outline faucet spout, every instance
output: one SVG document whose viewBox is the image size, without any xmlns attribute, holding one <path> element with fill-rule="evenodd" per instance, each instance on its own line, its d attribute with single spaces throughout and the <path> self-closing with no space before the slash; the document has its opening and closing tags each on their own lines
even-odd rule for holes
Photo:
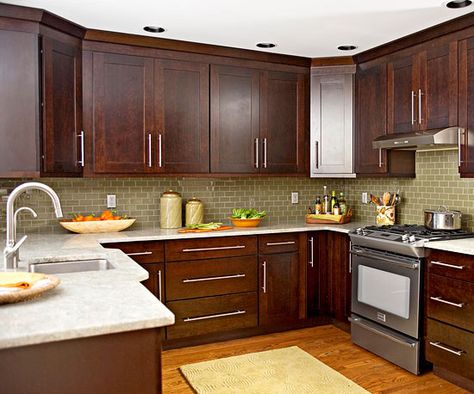
<svg viewBox="0 0 474 394">
<path fill-rule="evenodd" d="M 6 246 L 4 252 L 5 268 L 17 268 L 19 251 L 19 245 L 15 249 L 16 241 L 16 226 L 15 203 L 19 196 L 26 191 L 31 190 L 40 190 L 46 193 L 51 198 L 53 205 L 56 217 L 59 218 L 63 217 L 61 205 L 59 198 L 55 191 L 50 187 L 44 184 L 37 182 L 27 182 L 14 189 L 8 197 L 6 211 Z"/>
</svg>

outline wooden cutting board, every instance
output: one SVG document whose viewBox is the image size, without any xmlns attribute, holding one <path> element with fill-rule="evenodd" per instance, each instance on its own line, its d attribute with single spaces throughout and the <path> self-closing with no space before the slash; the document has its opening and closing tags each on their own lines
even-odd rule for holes
<svg viewBox="0 0 474 394">
<path fill-rule="evenodd" d="M 220 231 L 233 229 L 233 227 L 231 226 L 222 226 L 216 229 L 182 229 L 178 230 L 178 233 L 198 233 L 207 232 Z"/>
</svg>

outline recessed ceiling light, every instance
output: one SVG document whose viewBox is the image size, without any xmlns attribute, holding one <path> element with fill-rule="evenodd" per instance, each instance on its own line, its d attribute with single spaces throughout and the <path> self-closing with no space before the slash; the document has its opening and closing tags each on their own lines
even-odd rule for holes
<svg viewBox="0 0 474 394">
<path fill-rule="evenodd" d="M 276 44 L 272 43 L 257 43 L 256 46 L 260 48 L 272 48 L 276 46 Z"/>
<path fill-rule="evenodd" d="M 340 45 L 342 46 L 338 46 L 338 49 L 342 51 L 348 51 L 353 50 L 357 48 L 357 46 L 351 45 Z"/>
<path fill-rule="evenodd" d="M 144 30 L 151 33 L 161 33 L 165 31 L 165 29 L 161 27 L 157 26 L 146 26 L 142 29 Z"/>
<path fill-rule="evenodd" d="M 447 8 L 455 9 L 462 8 L 466 7 L 472 4 L 472 1 L 468 0 L 455 0 L 448 2 L 446 5 Z"/>
</svg>

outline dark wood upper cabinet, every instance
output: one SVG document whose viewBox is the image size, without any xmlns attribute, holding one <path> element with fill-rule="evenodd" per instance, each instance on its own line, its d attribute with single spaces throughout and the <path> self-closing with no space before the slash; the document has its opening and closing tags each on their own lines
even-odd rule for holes
<svg viewBox="0 0 474 394">
<path fill-rule="evenodd" d="M 70 43 L 63 42 L 47 37 L 42 37 L 43 67 L 43 117 L 42 174 L 49 176 L 80 176 L 82 172 L 82 144 L 81 138 L 82 110 L 82 60 L 80 40 L 72 39 Z"/>
<path fill-rule="evenodd" d="M 419 127 L 422 130 L 457 126 L 458 122 L 458 45 L 457 41 L 443 43 L 433 43 L 426 49 L 420 53 L 420 82 L 418 92 L 419 105 L 417 114 Z"/>
<path fill-rule="evenodd" d="M 304 103 L 307 98 L 307 75 L 282 72 L 263 72 L 261 83 L 260 111 L 262 150 L 262 161 L 261 172 L 272 173 L 296 173 L 305 171 L 305 134 L 307 105 Z"/>
<path fill-rule="evenodd" d="M 416 96 L 415 89 L 416 83 L 415 57 L 410 55 L 403 58 L 388 62 L 387 94 L 388 102 L 388 134 L 409 132 L 414 129 L 416 120 Z"/>
<path fill-rule="evenodd" d="M 259 171 L 260 159 L 259 160 L 260 114 L 259 98 L 260 94 L 260 70 L 239 67 L 211 65 L 211 173 L 255 173 Z"/>
<path fill-rule="evenodd" d="M 356 151 L 355 168 L 357 174 L 385 174 L 387 171 L 387 152 L 384 150 L 373 149 L 372 142 L 375 138 L 387 133 L 386 121 L 387 117 L 387 64 L 384 62 L 366 67 L 365 65 L 359 66 L 356 72 L 356 130 L 355 141 Z"/>
<path fill-rule="evenodd" d="M 259 325 L 266 325 L 273 324 L 276 322 L 289 322 L 298 320 L 299 304 L 299 278 L 298 274 L 299 260 L 299 253 L 279 253 L 281 254 L 261 255 L 259 259 L 260 272 L 259 303 Z"/>
<path fill-rule="evenodd" d="M 126 174 L 143 173 L 153 170 L 153 163 L 152 141 L 154 127 L 153 118 L 153 59 L 142 57 L 95 52 L 92 58 L 92 72 L 93 84 L 92 90 L 93 130 L 93 173 L 122 173 Z"/>
<path fill-rule="evenodd" d="M 472 110 L 474 107 L 474 37 L 463 40 L 459 42 L 459 126 L 464 129 L 460 141 L 461 149 L 459 153 L 459 170 L 462 177 L 474 177 L 474 111 Z"/>
<path fill-rule="evenodd" d="M 398 133 L 456 126 L 458 121 L 458 73 L 457 58 L 458 54 L 457 41 L 447 41 L 443 39 L 437 39 L 416 48 L 403 57 L 396 58 L 388 63 L 388 133 Z"/>
<path fill-rule="evenodd" d="M 305 140 L 306 136 L 308 103 L 308 76 L 304 74 L 260 70 L 241 67 L 211 65 L 211 173 L 305 173 Z"/>
<path fill-rule="evenodd" d="M 180 61 L 160 60 L 155 60 L 155 119 L 156 129 L 155 133 L 156 143 L 153 149 L 158 150 L 155 166 L 159 172 L 176 173 L 209 173 L 209 68 L 207 64 Z"/>
<path fill-rule="evenodd" d="M 37 34 L 15 31 L 0 30 L 0 165 L 0 177 L 36 177 L 40 175 L 39 154 L 39 73 L 39 57 L 38 38 Z"/>
</svg>

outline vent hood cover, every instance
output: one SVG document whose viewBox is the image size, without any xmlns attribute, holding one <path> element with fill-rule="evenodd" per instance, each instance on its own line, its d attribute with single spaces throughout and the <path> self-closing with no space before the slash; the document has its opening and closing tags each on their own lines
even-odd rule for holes
<svg viewBox="0 0 474 394">
<path fill-rule="evenodd" d="M 375 139 L 372 144 L 374 149 L 407 149 L 411 150 L 434 149 L 439 149 L 454 148 L 458 147 L 458 137 L 462 130 L 460 127 L 451 127 L 450 128 L 440 129 L 435 129 L 417 132 L 384 135 Z"/>
</svg>

